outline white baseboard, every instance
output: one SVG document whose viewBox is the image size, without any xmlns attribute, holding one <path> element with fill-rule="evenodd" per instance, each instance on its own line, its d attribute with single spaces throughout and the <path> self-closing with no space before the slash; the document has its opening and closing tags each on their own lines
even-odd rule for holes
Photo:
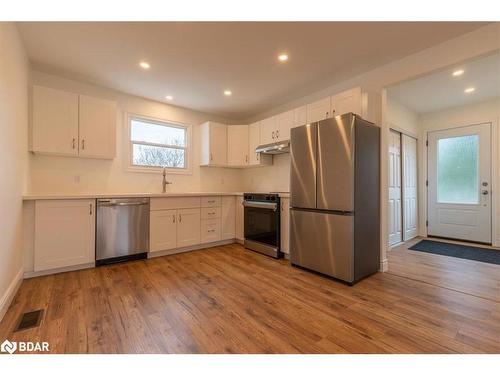
<svg viewBox="0 0 500 375">
<path fill-rule="evenodd" d="M 12 302 L 18 290 L 21 285 L 23 278 L 23 269 L 21 268 L 12 281 L 4 294 L 0 300 L 0 322 L 1 322 Z"/>
<path fill-rule="evenodd" d="M 61 273 L 65 272 L 74 271 L 95 267 L 95 263 L 93 261 L 92 263 L 88 263 L 77 265 L 58 268 L 41 271 L 30 271 L 24 272 L 24 279 L 47 275 Z"/>
<path fill-rule="evenodd" d="M 171 249 L 162 251 L 148 252 L 148 259 L 158 257 L 182 253 L 192 251 L 204 249 L 212 247 L 220 246 L 230 244 L 237 242 L 237 240 L 233 239 L 228 239 L 230 240 L 225 240 L 208 243 L 200 244 L 186 247 Z"/>
<path fill-rule="evenodd" d="M 380 261 L 380 265 L 379 272 L 387 272 L 389 267 L 388 264 L 388 259 L 385 259 Z"/>
</svg>

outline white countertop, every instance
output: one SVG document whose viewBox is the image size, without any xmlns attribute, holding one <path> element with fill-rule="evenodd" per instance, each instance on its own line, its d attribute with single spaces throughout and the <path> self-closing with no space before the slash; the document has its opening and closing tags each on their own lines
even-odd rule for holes
<svg viewBox="0 0 500 375">
<path fill-rule="evenodd" d="M 151 198 L 168 197 L 204 196 L 239 196 L 245 194 L 241 192 L 168 192 L 166 193 L 116 193 L 112 194 L 108 193 L 102 194 L 97 193 L 95 194 L 63 194 L 65 193 L 57 194 L 29 194 L 23 196 L 23 200 L 29 201 L 30 200 L 45 200 L 68 199 L 85 199 L 108 198 L 133 197 L 147 197 Z M 278 192 L 280 197 L 288 198 L 290 193 L 282 192 Z"/>
</svg>

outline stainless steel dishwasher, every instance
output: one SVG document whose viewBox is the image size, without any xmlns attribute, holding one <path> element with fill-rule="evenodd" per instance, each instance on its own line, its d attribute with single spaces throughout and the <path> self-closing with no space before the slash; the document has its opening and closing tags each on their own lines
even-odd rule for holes
<svg viewBox="0 0 500 375">
<path fill-rule="evenodd" d="M 112 198 L 110 199 L 97 199 L 97 206 L 96 243 L 96 266 L 130 260 L 146 258 L 149 250 L 149 198 Z"/>
</svg>

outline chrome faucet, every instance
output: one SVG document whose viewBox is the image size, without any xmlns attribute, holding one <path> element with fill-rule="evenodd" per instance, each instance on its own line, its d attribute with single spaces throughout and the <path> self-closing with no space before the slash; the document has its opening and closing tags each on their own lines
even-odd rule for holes
<svg viewBox="0 0 500 375">
<path fill-rule="evenodd" d="M 163 170 L 162 177 L 163 175 L 162 186 L 162 192 L 165 193 L 166 193 L 166 189 L 167 185 L 169 185 L 173 183 L 171 182 L 166 180 L 166 174 L 167 176 L 166 167 L 164 167 Z"/>
</svg>

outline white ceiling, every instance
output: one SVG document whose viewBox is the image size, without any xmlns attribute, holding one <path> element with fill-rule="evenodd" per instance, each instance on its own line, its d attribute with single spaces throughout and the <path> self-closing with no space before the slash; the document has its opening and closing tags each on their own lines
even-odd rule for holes
<svg viewBox="0 0 500 375">
<path fill-rule="evenodd" d="M 389 88 L 388 95 L 407 107 L 418 113 L 425 113 L 479 102 L 494 98 L 500 97 L 500 52 L 489 56 L 459 64 L 423 77 L 402 83 Z M 472 93 L 465 95 L 464 90 L 469 87 L 477 89 Z M 454 77 L 452 73 L 457 70 L 465 70 L 462 75 Z"/>
<path fill-rule="evenodd" d="M 407 22 L 403 23 L 377 22 L 318 22 L 296 23 L 292 22 L 244 23 L 178 23 L 172 22 L 152 23 L 110 22 L 98 23 L 94 22 L 80 23 L 31 22 L 18 24 L 30 60 L 37 69 L 55 72 L 131 94 L 164 102 L 166 94 L 174 97 L 172 104 L 235 119 L 244 119 L 326 87 L 335 83 L 481 27 L 486 23 L 464 22 Z M 283 51 L 289 52 L 290 60 L 284 64 L 277 63 L 277 55 Z M 148 61 L 152 68 L 146 72 L 137 66 L 140 60 Z M 225 97 L 222 91 L 227 88 L 232 90 L 233 97 Z"/>
</svg>

